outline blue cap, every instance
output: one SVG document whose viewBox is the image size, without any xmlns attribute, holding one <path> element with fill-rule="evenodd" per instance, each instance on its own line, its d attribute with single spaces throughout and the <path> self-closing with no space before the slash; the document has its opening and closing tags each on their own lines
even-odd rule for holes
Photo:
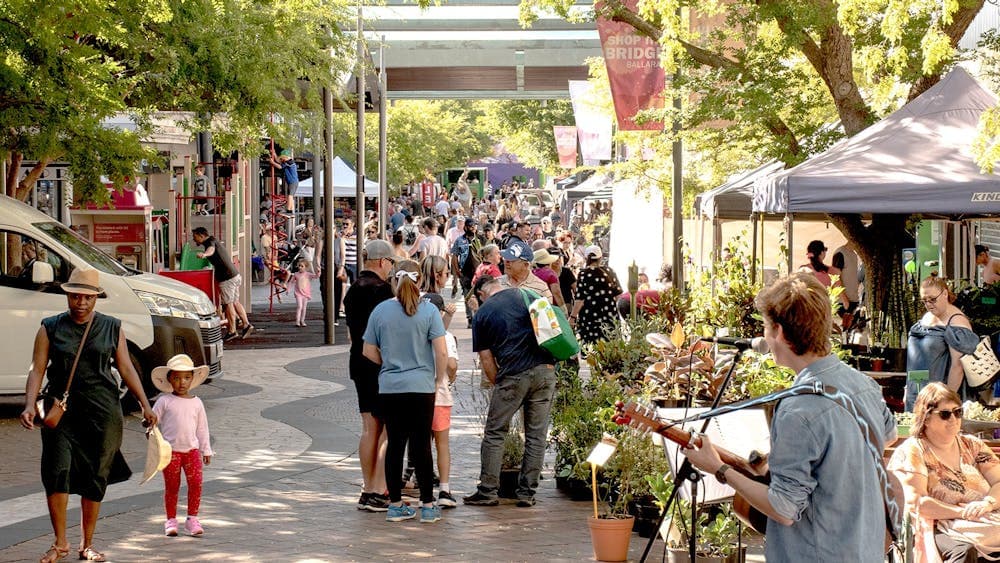
<svg viewBox="0 0 1000 563">
<path fill-rule="evenodd" d="M 507 248 L 500 252 L 501 258 L 506 261 L 511 261 L 522 260 L 530 263 L 533 259 L 533 252 L 527 244 L 519 239 L 512 239 Z"/>
</svg>

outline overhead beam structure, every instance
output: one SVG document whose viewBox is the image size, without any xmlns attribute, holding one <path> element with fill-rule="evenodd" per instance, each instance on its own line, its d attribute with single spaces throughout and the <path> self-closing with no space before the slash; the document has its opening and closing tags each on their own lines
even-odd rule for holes
<svg viewBox="0 0 1000 563">
<path fill-rule="evenodd" d="M 388 99 L 549 99 L 568 98 L 568 80 L 586 80 L 588 72 L 586 58 L 602 56 L 595 23 L 571 23 L 552 15 L 540 18 L 530 29 L 522 29 L 518 21 L 518 4 L 513 0 L 462 0 L 424 9 L 402 0 L 388 0 L 385 6 L 365 7 L 365 28 L 369 44 L 374 45 L 384 36 L 387 91 Z M 580 4 L 580 10 L 589 9 L 589 4 Z"/>
</svg>

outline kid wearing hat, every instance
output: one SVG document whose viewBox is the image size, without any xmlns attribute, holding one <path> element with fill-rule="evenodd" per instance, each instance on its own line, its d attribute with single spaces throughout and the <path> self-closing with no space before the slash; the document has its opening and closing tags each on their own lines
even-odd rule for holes
<svg viewBox="0 0 1000 563">
<path fill-rule="evenodd" d="M 178 354 L 171 358 L 167 364 L 153 369 L 151 379 L 156 388 L 163 392 L 156 401 L 153 411 L 159 418 L 159 427 L 165 440 L 170 443 L 172 450 L 171 462 L 163 471 L 165 487 L 164 502 L 167 519 L 164 526 L 165 535 L 173 537 L 178 535 L 177 510 L 181 468 L 184 472 L 187 483 L 187 517 L 184 527 L 191 536 L 201 536 L 204 531 L 198 519 L 203 479 L 203 464 L 210 464 L 213 453 L 211 446 L 206 414 L 202 401 L 189 393 L 206 380 L 209 367 L 204 365 L 195 367 L 191 358 L 185 354 Z"/>
</svg>

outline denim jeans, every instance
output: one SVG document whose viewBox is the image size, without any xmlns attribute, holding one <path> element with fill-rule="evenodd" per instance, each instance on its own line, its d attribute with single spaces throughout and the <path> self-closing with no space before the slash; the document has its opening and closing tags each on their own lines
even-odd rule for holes
<svg viewBox="0 0 1000 563">
<path fill-rule="evenodd" d="M 550 365 L 540 365 L 519 373 L 499 378 L 492 392 L 481 448 L 481 470 L 478 491 L 488 497 L 497 497 L 504 442 L 512 416 L 523 406 L 524 412 L 525 448 L 518 481 L 517 498 L 531 500 L 537 487 L 544 456 L 551 404 L 555 388 L 556 379 L 554 367 Z"/>
</svg>

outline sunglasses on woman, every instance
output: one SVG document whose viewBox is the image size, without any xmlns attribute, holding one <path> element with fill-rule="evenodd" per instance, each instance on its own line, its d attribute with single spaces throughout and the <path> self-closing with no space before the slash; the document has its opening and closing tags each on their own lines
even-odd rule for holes
<svg viewBox="0 0 1000 563">
<path fill-rule="evenodd" d="M 950 420 L 953 415 L 958 419 L 963 419 L 964 411 L 962 407 L 958 407 L 950 410 L 940 410 L 932 411 L 932 414 L 935 413 L 944 421 Z"/>
</svg>

